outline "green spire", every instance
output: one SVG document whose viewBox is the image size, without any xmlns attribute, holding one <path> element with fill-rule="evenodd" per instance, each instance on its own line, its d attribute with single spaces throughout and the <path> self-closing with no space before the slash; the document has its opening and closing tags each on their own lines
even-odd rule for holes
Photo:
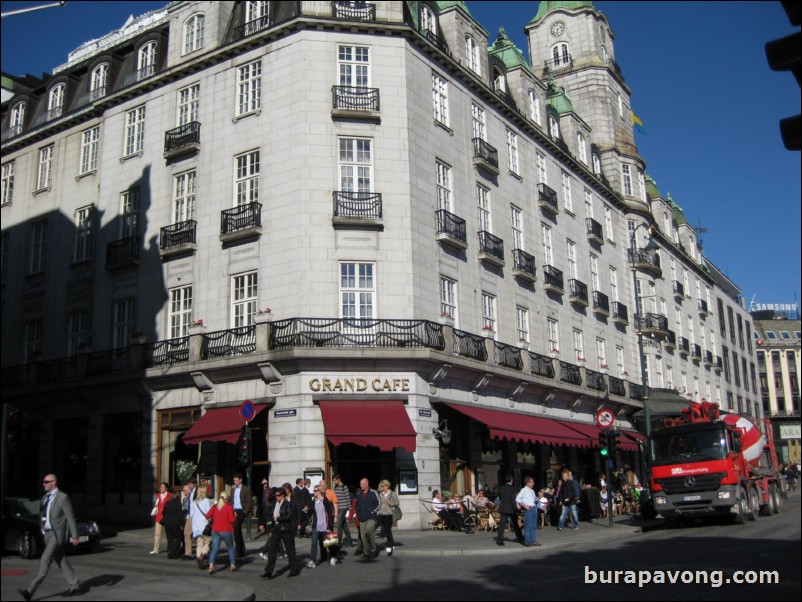
<svg viewBox="0 0 802 602">
<path fill-rule="evenodd" d="M 488 48 L 488 54 L 497 58 L 509 69 L 516 67 L 522 67 L 527 70 L 531 71 L 527 62 L 523 54 L 513 43 L 507 36 L 503 27 L 500 27 L 496 41 Z"/>
<path fill-rule="evenodd" d="M 546 14 L 555 9 L 563 9 L 569 11 L 574 11 L 583 8 L 590 8 L 594 10 L 593 3 L 588 1 L 583 2 L 573 1 L 540 1 L 537 13 L 530 23 L 533 23 L 540 20 L 546 16 Z"/>
</svg>

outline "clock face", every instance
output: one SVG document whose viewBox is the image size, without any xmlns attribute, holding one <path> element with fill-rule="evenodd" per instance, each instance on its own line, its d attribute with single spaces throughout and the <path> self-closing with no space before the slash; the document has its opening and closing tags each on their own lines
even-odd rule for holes
<svg viewBox="0 0 802 602">
<path fill-rule="evenodd" d="M 560 22 L 555 22 L 552 26 L 550 30 L 551 34 L 556 37 L 561 35 L 565 31 L 565 27 L 564 23 Z"/>
</svg>

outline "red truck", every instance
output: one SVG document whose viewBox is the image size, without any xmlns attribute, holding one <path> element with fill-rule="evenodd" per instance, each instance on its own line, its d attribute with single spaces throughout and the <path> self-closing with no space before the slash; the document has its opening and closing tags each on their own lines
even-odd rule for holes
<svg viewBox="0 0 802 602">
<path fill-rule="evenodd" d="M 751 420 L 734 414 L 721 414 L 717 404 L 703 402 L 684 409 L 681 417 L 666 420 L 664 427 L 653 430 L 649 443 L 649 452 L 651 468 L 651 488 L 655 511 L 671 522 L 687 517 L 722 515 L 732 516 L 733 522 L 740 524 L 756 519 L 759 514 L 774 514 L 779 512 L 783 496 L 782 484 L 769 420 L 765 419 L 765 437 Z"/>
</svg>

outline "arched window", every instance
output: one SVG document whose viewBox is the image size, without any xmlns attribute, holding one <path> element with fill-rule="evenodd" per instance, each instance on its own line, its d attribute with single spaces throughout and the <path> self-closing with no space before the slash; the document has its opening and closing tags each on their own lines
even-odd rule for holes
<svg viewBox="0 0 802 602">
<path fill-rule="evenodd" d="M 204 41 L 204 37 L 205 15 L 201 14 L 195 14 L 186 21 L 184 29 L 184 54 L 191 53 L 203 47 Z"/>
<path fill-rule="evenodd" d="M 552 51 L 553 66 L 555 70 L 569 68 L 571 65 L 571 58 L 569 52 L 569 43 L 561 42 L 553 46 Z"/>
<path fill-rule="evenodd" d="M 601 47 L 602 54 L 602 58 L 604 63 L 607 64 L 609 63 L 609 59 L 608 52 L 605 46 L 603 44 Z"/>
<path fill-rule="evenodd" d="M 559 123 L 556 117 L 550 114 L 548 117 L 549 127 L 549 131 L 552 138 L 556 140 L 560 138 L 560 134 Z"/>
<path fill-rule="evenodd" d="M 246 4 L 246 22 L 250 22 L 267 17 L 269 13 L 269 2 L 265 1 L 248 1 Z"/>
<path fill-rule="evenodd" d="M 502 70 L 494 66 L 493 71 L 493 87 L 495 91 L 499 92 L 506 93 L 507 89 L 506 84 L 506 77 Z"/>
<path fill-rule="evenodd" d="M 141 47 L 138 54 L 137 69 L 137 80 L 139 81 L 155 74 L 156 68 L 157 41 L 151 41 Z"/>
<path fill-rule="evenodd" d="M 480 53 L 478 44 L 472 36 L 468 35 L 466 38 L 466 59 L 469 68 L 478 75 L 481 75 Z"/>
<path fill-rule="evenodd" d="M 108 63 L 102 63 L 94 68 L 91 74 L 90 85 L 90 97 L 93 101 L 106 95 L 107 91 L 108 73 L 109 67 Z"/>
<path fill-rule="evenodd" d="M 577 147 L 578 157 L 583 164 L 587 165 L 587 143 L 585 138 L 583 134 L 578 132 L 577 135 Z"/>
<path fill-rule="evenodd" d="M 48 119 L 53 119 L 59 117 L 63 112 L 64 101 L 66 85 L 64 84 L 59 84 L 50 90 L 48 105 Z"/>
<path fill-rule="evenodd" d="M 602 173 L 600 156 L 596 153 L 592 153 L 592 168 L 594 175 L 601 175 Z"/>
<path fill-rule="evenodd" d="M 532 89 L 529 89 L 528 93 L 529 101 L 529 106 L 530 116 L 531 120 L 539 125 L 542 125 L 541 119 L 541 115 L 540 102 L 536 92 Z"/>
<path fill-rule="evenodd" d="M 421 5 L 421 30 L 425 32 L 430 32 L 436 35 L 437 33 L 437 25 L 435 16 L 430 7 L 426 5 Z"/>
<path fill-rule="evenodd" d="M 19 102 L 12 109 L 10 117 L 9 128 L 12 136 L 18 135 L 22 133 L 24 128 L 24 120 L 26 104 L 25 102 Z"/>
</svg>

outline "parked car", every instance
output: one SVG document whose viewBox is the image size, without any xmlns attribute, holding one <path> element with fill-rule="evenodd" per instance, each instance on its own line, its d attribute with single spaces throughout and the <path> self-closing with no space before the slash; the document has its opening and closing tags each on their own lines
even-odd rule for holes
<svg viewBox="0 0 802 602">
<path fill-rule="evenodd" d="M 23 558 L 34 558 L 40 555 L 44 547 L 44 539 L 38 514 L 39 507 L 41 502 L 37 499 L 31 500 L 23 498 L 7 498 L 3 501 L 2 510 L 2 526 L 4 550 L 9 551 L 15 551 Z M 100 542 L 101 536 L 100 530 L 96 522 L 78 520 L 78 536 L 80 542 L 77 547 L 68 543 L 66 547 L 67 551 L 86 552 L 90 551 Z"/>
</svg>

